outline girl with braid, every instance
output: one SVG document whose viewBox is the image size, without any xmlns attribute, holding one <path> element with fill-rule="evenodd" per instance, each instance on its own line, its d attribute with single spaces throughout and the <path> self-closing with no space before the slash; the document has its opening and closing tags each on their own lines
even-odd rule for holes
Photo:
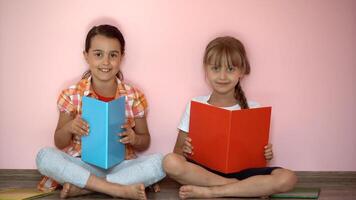
<svg viewBox="0 0 356 200">
<path fill-rule="evenodd" d="M 177 140 L 173 152 L 165 156 L 163 160 L 163 168 L 169 176 L 184 185 L 179 188 L 179 195 L 181 199 L 192 198 L 240 197 L 260 197 L 291 190 L 297 182 L 297 178 L 294 172 L 278 167 L 250 168 L 234 173 L 226 174 L 206 168 L 199 164 L 187 159 L 189 154 L 193 154 L 194 151 L 189 134 L 190 103 L 189 103 L 178 127 L 179 131 Z M 243 44 L 238 40 L 232 37 L 219 37 L 213 40 L 207 45 L 203 59 L 203 63 L 206 77 L 212 89 L 211 95 L 205 96 L 199 96 L 191 100 L 231 110 L 254 108 L 260 106 L 256 103 L 247 100 L 241 87 L 240 82 L 244 76 L 250 74 L 250 67 Z M 271 160 L 273 156 L 271 143 L 265 146 L 264 156 L 267 161 Z"/>
</svg>

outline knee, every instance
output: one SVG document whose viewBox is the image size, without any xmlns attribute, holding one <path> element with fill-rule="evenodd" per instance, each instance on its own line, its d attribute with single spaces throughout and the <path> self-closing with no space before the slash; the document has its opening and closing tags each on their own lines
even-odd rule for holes
<svg viewBox="0 0 356 200">
<path fill-rule="evenodd" d="M 53 153 L 56 150 L 53 148 L 49 147 L 45 147 L 41 149 L 40 149 L 38 153 L 37 152 L 36 161 L 36 165 L 38 170 L 43 174 L 44 171 L 47 165 L 46 163 L 47 163 L 48 158 L 51 158 Z"/>
<path fill-rule="evenodd" d="M 181 156 L 177 154 L 173 153 L 168 153 L 163 159 L 163 168 L 167 175 L 175 177 L 180 175 L 183 173 L 183 169 L 185 160 L 181 158 Z"/>
<path fill-rule="evenodd" d="M 153 162 L 158 164 L 161 165 L 162 165 L 163 156 L 164 155 L 160 153 L 156 153 L 152 155 L 151 158 Z"/>
<path fill-rule="evenodd" d="M 151 156 L 149 160 L 150 165 L 152 165 L 155 167 L 153 168 L 159 171 L 159 172 L 164 174 L 165 177 L 165 174 L 163 168 L 162 161 L 163 163 L 163 155 L 161 153 L 157 153 L 152 155 Z"/>
<path fill-rule="evenodd" d="M 298 179 L 295 173 L 292 171 L 286 169 L 282 169 L 283 171 L 279 174 L 278 175 L 277 182 L 275 190 L 276 190 L 276 193 L 280 193 L 285 192 L 292 190 L 295 186 L 298 180 Z"/>
</svg>

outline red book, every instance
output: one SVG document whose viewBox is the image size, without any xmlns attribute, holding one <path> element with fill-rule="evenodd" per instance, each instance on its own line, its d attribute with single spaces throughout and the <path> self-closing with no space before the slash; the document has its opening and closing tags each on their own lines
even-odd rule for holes
<svg viewBox="0 0 356 200">
<path fill-rule="evenodd" d="M 248 168 L 265 167 L 266 163 L 264 155 L 264 146 L 268 144 L 271 111 L 271 107 L 266 107 L 238 110 L 228 110 L 210 105 L 193 101 L 191 102 L 190 119 L 189 136 L 192 140 L 193 152 L 191 158 L 198 163 L 213 170 L 225 173 L 234 173 Z"/>
</svg>

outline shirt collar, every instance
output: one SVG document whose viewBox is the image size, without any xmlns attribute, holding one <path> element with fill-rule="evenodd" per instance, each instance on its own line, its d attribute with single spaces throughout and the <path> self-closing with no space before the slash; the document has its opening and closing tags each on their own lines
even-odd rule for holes
<svg viewBox="0 0 356 200">
<path fill-rule="evenodd" d="M 97 96 L 93 90 L 93 88 L 91 86 L 91 82 L 92 76 L 90 76 L 86 79 L 85 80 L 85 87 L 83 95 L 86 96 L 92 96 L 97 97 Z M 115 94 L 115 98 L 117 98 L 123 95 L 124 94 L 126 94 L 126 89 L 125 91 L 124 85 L 120 79 L 116 77 L 117 85 L 117 89 Z"/>
</svg>

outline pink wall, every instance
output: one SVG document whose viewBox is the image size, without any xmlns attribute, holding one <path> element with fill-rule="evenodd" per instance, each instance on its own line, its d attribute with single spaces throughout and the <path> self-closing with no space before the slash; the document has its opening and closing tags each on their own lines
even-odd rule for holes
<svg viewBox="0 0 356 200">
<path fill-rule="evenodd" d="M 240 38 L 246 44 L 252 66 L 252 74 L 245 80 L 244 85 L 248 98 L 273 107 L 273 117 L 271 141 L 274 145 L 275 158 L 272 164 L 299 170 L 356 170 L 356 122 L 356 59 L 356 0 L 302 0 L 296 1 L 274 0 L 267 1 L 205 0 L 186 1 L 188 0 L 102 1 L 69 0 L 59 1 L 34 0 L 30 1 L 12 0 L 0 0 L 0 153 L 0 168 L 35 168 L 34 158 L 38 150 L 44 146 L 53 145 L 53 134 L 57 120 L 56 100 L 60 90 L 75 82 L 86 68 L 82 55 L 85 35 L 92 24 L 106 22 L 119 24 L 127 40 L 127 55 L 122 66 L 126 80 L 134 83 L 146 93 L 150 107 L 148 119 L 153 141 L 151 147 L 146 153 L 157 152 L 167 153 L 172 150 L 176 137 L 176 127 L 186 104 L 191 97 L 205 94 L 209 91 L 203 76 L 201 63 L 203 50 L 208 41 L 217 36 L 229 34 Z"/>
</svg>

